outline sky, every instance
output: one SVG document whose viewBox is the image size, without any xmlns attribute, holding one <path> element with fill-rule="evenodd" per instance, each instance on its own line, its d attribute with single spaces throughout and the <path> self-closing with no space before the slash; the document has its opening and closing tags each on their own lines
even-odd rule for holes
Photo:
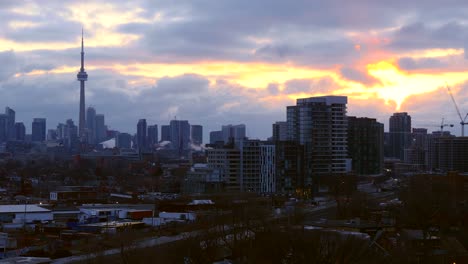
<svg viewBox="0 0 468 264">
<path fill-rule="evenodd" d="M 105 115 L 108 128 L 134 133 L 139 118 L 146 118 L 148 123 L 162 125 L 175 118 L 204 126 L 205 140 L 209 131 L 218 130 L 222 125 L 245 123 L 248 137 L 264 139 L 271 136 L 271 123 L 286 120 L 286 106 L 295 104 L 297 98 L 328 95 L 348 95 L 348 115 L 376 118 L 388 131 L 388 117 L 395 112 L 408 112 L 412 117 L 413 127 L 426 127 L 431 131 L 438 130 L 442 121 L 456 126 L 444 129 L 460 135 L 460 120 L 446 88 L 450 86 L 463 118 L 468 111 L 468 19 L 468 2 L 455 0 L 391 1 L 359 0 L 354 1 L 276 0 L 205 0 L 189 1 L 170 0 L 34 1 L 1 0 L 0 8 L 0 107 L 10 106 L 16 111 L 17 121 L 25 122 L 29 133 L 33 117 L 47 117 L 47 128 L 55 128 L 57 124 L 71 118 L 77 123 L 79 104 L 79 82 L 75 79 L 80 66 L 81 31 L 83 27 L 85 42 L 85 67 L 89 77 L 86 86 L 86 104 Z"/>
</svg>

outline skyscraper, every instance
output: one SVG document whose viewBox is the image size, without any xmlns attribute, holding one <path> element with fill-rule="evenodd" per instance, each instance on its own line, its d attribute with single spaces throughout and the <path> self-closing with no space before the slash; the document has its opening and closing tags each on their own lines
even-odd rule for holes
<svg viewBox="0 0 468 264">
<path fill-rule="evenodd" d="M 105 118 L 103 114 L 97 114 L 95 117 L 95 135 L 96 143 L 100 143 L 106 139 L 106 133 Z"/>
<path fill-rule="evenodd" d="M 288 139 L 296 142 L 304 146 L 305 172 L 304 184 L 312 187 L 315 176 L 341 174 L 350 171 L 350 159 L 348 158 L 347 139 L 347 132 L 348 126 L 346 112 L 347 97 L 343 96 L 321 96 L 319 97 L 314 97 L 298 99 L 296 106 L 287 106 Z"/>
<path fill-rule="evenodd" d="M 119 148 L 123 148 L 130 149 L 131 147 L 132 137 L 130 134 L 126 133 L 120 133 L 117 135 L 116 142 L 116 146 Z"/>
<path fill-rule="evenodd" d="M 234 125 L 229 124 L 231 125 L 222 126 L 222 129 L 223 139 L 225 143 L 229 143 L 231 140 L 235 142 L 242 140 L 246 137 L 246 128 L 244 124 Z"/>
<path fill-rule="evenodd" d="M 45 141 L 46 137 L 46 119 L 44 118 L 34 118 L 32 124 L 32 141 L 40 142 L 41 141 Z"/>
<path fill-rule="evenodd" d="M 7 125 L 6 127 L 7 139 L 12 140 L 15 138 L 15 111 L 12 109 L 8 107 L 5 108 L 5 113 L 7 116 Z"/>
<path fill-rule="evenodd" d="M 84 140 L 85 136 L 86 136 L 85 111 L 85 81 L 87 81 L 88 76 L 84 68 L 84 45 L 83 30 L 82 32 L 81 53 L 81 67 L 79 72 L 77 75 L 77 79 L 80 83 L 80 95 L 79 116 L 79 136 L 80 140 Z"/>
<path fill-rule="evenodd" d="M 22 141 L 26 140 L 25 139 L 25 126 L 22 122 L 19 122 L 15 123 L 15 140 Z"/>
<path fill-rule="evenodd" d="M 87 142 L 90 144 L 96 144 L 96 135 L 95 131 L 96 115 L 96 110 L 92 107 L 88 107 L 87 110 L 86 114 L 86 118 L 87 138 Z"/>
<path fill-rule="evenodd" d="M 389 122 L 389 130 L 390 136 L 389 140 L 390 148 L 390 153 L 391 157 L 397 158 L 404 161 L 404 150 L 410 147 L 412 141 L 411 128 L 411 116 L 404 112 L 401 113 L 395 113 L 390 117 Z"/>
<path fill-rule="evenodd" d="M 203 142 L 203 127 L 200 125 L 192 125 L 191 128 L 191 142 L 196 145 L 201 145 Z"/>
<path fill-rule="evenodd" d="M 223 135 L 222 131 L 211 131 L 210 134 L 210 144 L 216 144 L 214 143 L 221 141 L 222 143 L 223 139 Z"/>
<path fill-rule="evenodd" d="M 162 125 L 161 128 L 161 141 L 171 141 L 170 133 L 171 129 L 170 130 L 170 125 Z"/>
<path fill-rule="evenodd" d="M 180 151 L 184 150 L 187 146 L 190 141 L 190 125 L 188 121 L 186 120 L 171 120 L 170 123 L 170 136 L 173 148 Z"/>
<path fill-rule="evenodd" d="M 147 144 L 151 149 L 155 146 L 154 145 L 158 143 L 158 125 L 151 125 L 153 126 L 148 126 L 148 130 L 147 137 L 148 139 Z"/>
<path fill-rule="evenodd" d="M 147 126 L 146 119 L 141 119 L 138 121 L 137 128 L 137 145 L 138 149 L 140 152 L 146 150 L 147 148 L 146 137 L 147 139 Z"/>
<path fill-rule="evenodd" d="M 7 125 L 8 127 L 8 116 L 5 114 L 0 114 L 0 143 L 2 142 L 6 142 L 8 138 Z"/>
</svg>

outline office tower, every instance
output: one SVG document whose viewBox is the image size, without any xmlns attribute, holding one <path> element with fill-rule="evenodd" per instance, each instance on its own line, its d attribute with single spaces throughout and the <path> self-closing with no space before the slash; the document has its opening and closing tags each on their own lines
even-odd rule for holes
<svg viewBox="0 0 468 264">
<path fill-rule="evenodd" d="M 171 128 L 170 130 L 170 125 L 162 125 L 161 128 L 161 141 L 171 141 L 170 134 Z"/>
<path fill-rule="evenodd" d="M 8 137 L 8 133 L 7 129 L 8 123 L 8 116 L 5 114 L 0 114 L 0 143 L 5 142 L 7 141 Z"/>
<path fill-rule="evenodd" d="M 215 144 L 217 142 L 223 141 L 223 135 L 222 131 L 211 131 L 210 134 L 210 144 Z"/>
<path fill-rule="evenodd" d="M 130 134 L 126 133 L 119 133 L 116 138 L 116 147 L 121 148 L 130 149 L 131 147 L 132 137 Z"/>
<path fill-rule="evenodd" d="M 153 149 L 155 145 L 159 142 L 158 137 L 159 139 L 158 130 L 158 125 L 151 125 L 153 126 L 148 126 L 148 131 L 147 135 L 148 139 L 148 146 L 152 149 Z"/>
<path fill-rule="evenodd" d="M 74 123 L 72 119 L 68 119 L 65 124 L 64 127 L 64 135 L 63 142 L 64 146 L 68 148 L 70 150 L 77 149 L 78 147 L 79 140 L 78 133 L 78 128 Z"/>
<path fill-rule="evenodd" d="M 145 151 L 147 148 L 147 140 L 146 142 L 147 136 L 147 126 L 146 119 L 140 119 L 137 124 L 137 147 L 141 153 L 141 151 Z"/>
<path fill-rule="evenodd" d="M 25 131 L 25 126 L 22 122 L 19 122 L 15 123 L 15 140 L 22 141 L 26 140 L 25 139 L 26 129 Z"/>
<path fill-rule="evenodd" d="M 382 173 L 383 169 L 384 147 L 384 125 L 376 121 L 376 119 L 366 118 L 348 117 L 348 149 L 349 155 L 352 160 L 352 170 L 359 175 L 376 175 Z"/>
<path fill-rule="evenodd" d="M 80 95 L 79 116 L 79 136 L 80 140 L 84 140 L 85 136 L 86 136 L 85 111 L 85 81 L 87 81 L 88 76 L 84 68 L 84 42 L 83 33 L 82 31 L 81 53 L 81 67 L 79 72 L 77 75 L 77 79 L 80 83 Z"/>
<path fill-rule="evenodd" d="M 103 114 L 96 114 L 95 119 L 95 134 L 96 144 L 100 143 L 106 140 L 106 135 L 105 118 Z"/>
<path fill-rule="evenodd" d="M 347 97 L 343 96 L 323 96 L 316 97 L 297 99 L 297 105 L 287 107 L 288 139 L 299 143 L 304 146 L 305 170 L 305 174 L 304 185 L 312 187 L 318 176 L 325 175 L 334 175 L 346 173 L 350 170 L 350 161 L 348 157 L 347 142 L 347 128 L 348 130 L 346 111 Z"/>
<path fill-rule="evenodd" d="M 60 122 L 57 126 L 56 130 L 57 132 L 57 138 L 59 139 L 61 139 L 65 138 L 65 124 L 61 123 Z"/>
<path fill-rule="evenodd" d="M 88 107 L 86 113 L 86 118 L 87 142 L 90 144 L 96 144 L 96 135 L 95 131 L 96 117 L 96 110 L 92 107 Z"/>
<path fill-rule="evenodd" d="M 47 132 L 47 139 L 48 141 L 52 141 L 57 139 L 57 131 L 54 129 L 48 129 Z"/>
<path fill-rule="evenodd" d="M 191 142 L 196 145 L 201 145 L 203 142 L 203 127 L 200 125 L 192 125 L 191 128 Z"/>
<path fill-rule="evenodd" d="M 222 126 L 223 141 L 226 143 L 233 142 L 237 142 L 246 138 L 246 128 L 244 124 L 241 124 L 237 125 L 230 125 Z"/>
<path fill-rule="evenodd" d="M 404 159 L 404 150 L 410 147 L 412 139 L 411 138 L 411 117 L 405 112 L 400 113 L 395 113 L 390 117 L 389 121 L 389 125 L 390 141 L 389 140 L 390 148 L 390 153 L 391 157 L 397 158 L 403 161 Z"/>
<path fill-rule="evenodd" d="M 36 142 L 45 141 L 46 137 L 46 119 L 44 118 L 34 118 L 32 124 L 32 136 L 31 140 Z"/>
<path fill-rule="evenodd" d="M 275 122 L 272 126 L 272 140 L 275 141 L 286 141 L 287 139 L 287 122 Z"/>
<path fill-rule="evenodd" d="M 8 107 L 5 108 L 5 113 L 7 116 L 7 123 L 6 127 L 7 139 L 11 140 L 15 139 L 15 111 L 12 109 Z"/>
<path fill-rule="evenodd" d="M 179 150 L 179 155 L 182 150 L 186 149 L 190 141 L 190 125 L 188 121 L 186 120 L 171 120 L 170 123 L 170 138 L 174 149 Z"/>
</svg>

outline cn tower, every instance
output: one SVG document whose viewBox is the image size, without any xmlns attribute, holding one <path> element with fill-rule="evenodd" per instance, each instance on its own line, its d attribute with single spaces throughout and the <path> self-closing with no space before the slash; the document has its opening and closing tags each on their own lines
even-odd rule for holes
<svg viewBox="0 0 468 264">
<path fill-rule="evenodd" d="M 81 52 L 81 67 L 79 72 L 77 75 L 77 79 L 80 83 L 80 96 L 79 117 L 79 132 L 78 130 L 80 140 L 83 141 L 85 140 L 86 134 L 85 136 L 86 131 L 85 108 L 85 81 L 87 81 L 88 76 L 84 68 L 84 50 L 83 29 L 82 31 Z"/>
</svg>

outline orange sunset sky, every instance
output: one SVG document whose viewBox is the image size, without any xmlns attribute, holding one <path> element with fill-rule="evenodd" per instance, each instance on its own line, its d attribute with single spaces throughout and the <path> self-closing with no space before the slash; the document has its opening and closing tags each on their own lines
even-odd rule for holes
<svg viewBox="0 0 468 264">
<path fill-rule="evenodd" d="M 395 111 L 407 111 L 413 118 L 413 126 L 437 130 L 442 119 L 455 125 L 451 131 L 460 134 L 459 119 L 444 84 L 451 86 L 463 116 L 468 112 L 467 94 L 468 66 L 465 52 L 468 42 L 468 3 L 457 1 L 407 1 L 285 1 L 276 0 L 239 1 L 109 1 L 7 1 L 0 1 L 1 24 L 0 37 L 0 107 L 10 106 L 17 111 L 17 120 L 25 122 L 28 132 L 33 117 L 47 117 L 48 129 L 70 117 L 77 122 L 79 90 L 76 74 L 79 69 L 79 54 L 82 26 L 85 39 L 85 67 L 88 74 L 86 103 L 106 115 L 106 122 L 111 129 L 134 132 L 139 118 L 146 118 L 149 124 L 166 124 L 175 117 L 205 126 L 205 134 L 228 123 L 246 123 L 249 137 L 265 138 L 271 135 L 271 122 L 285 120 L 285 106 L 295 104 L 295 98 L 324 95 L 347 95 L 349 114 L 376 118 L 388 128 L 388 117 Z"/>
</svg>

